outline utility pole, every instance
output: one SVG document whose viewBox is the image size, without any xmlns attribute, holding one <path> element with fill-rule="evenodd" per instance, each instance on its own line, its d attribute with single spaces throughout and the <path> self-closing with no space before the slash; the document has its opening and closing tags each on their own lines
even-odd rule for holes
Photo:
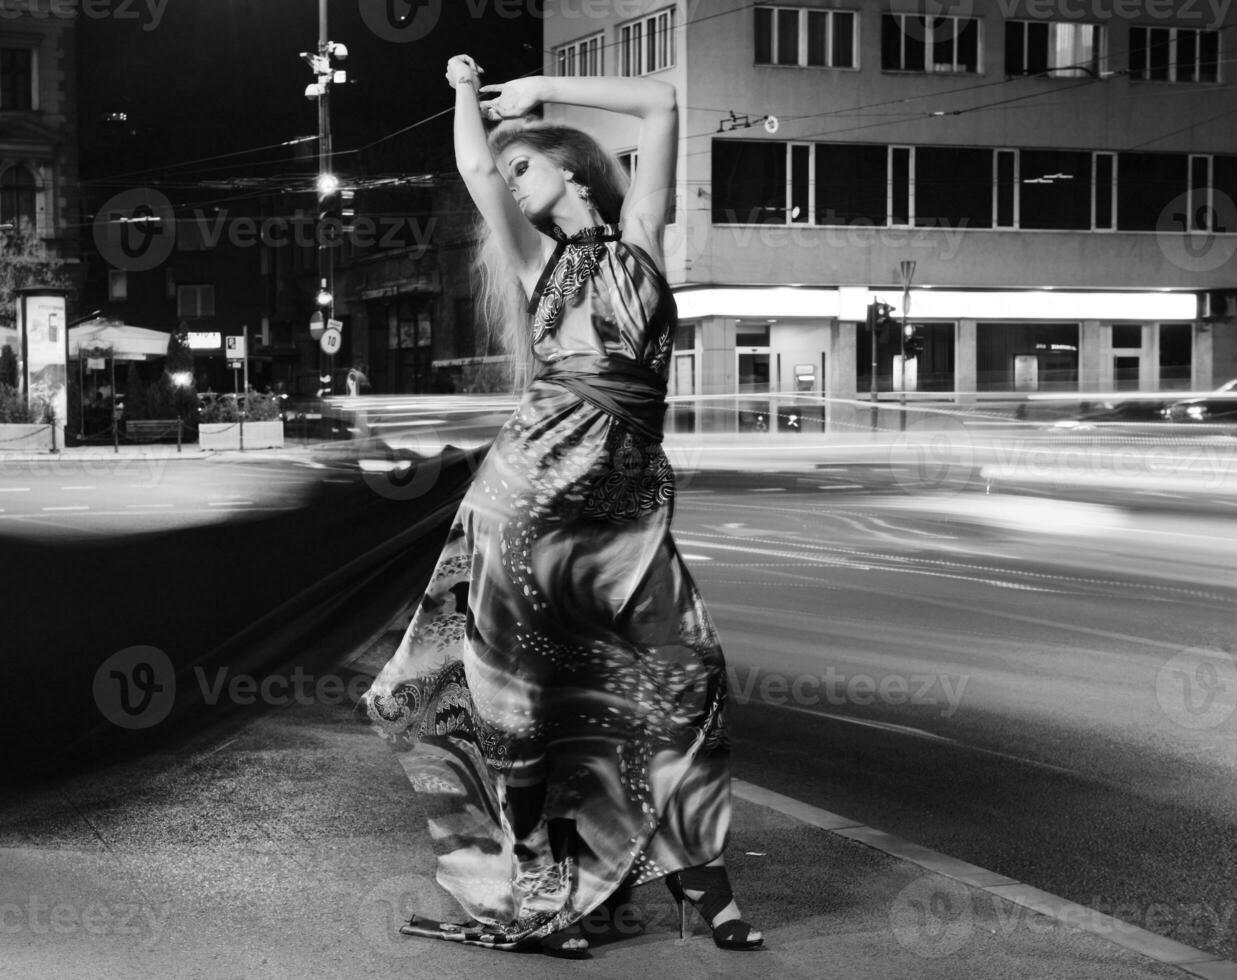
<svg viewBox="0 0 1237 980">
<path fill-rule="evenodd" d="M 900 349 L 901 353 L 900 368 L 900 429 L 905 430 L 906 426 L 906 359 L 907 317 L 909 312 L 910 298 L 910 285 L 913 279 L 916 266 L 915 260 L 903 260 L 900 264 L 900 270 L 903 288 L 901 311 Z"/>
<path fill-rule="evenodd" d="M 300 56 L 310 67 L 317 79 L 305 89 L 305 96 L 318 101 L 319 147 L 316 186 L 318 217 L 315 236 L 318 288 L 315 300 L 322 317 L 311 320 L 311 324 L 321 323 L 323 318 L 328 325 L 333 322 L 334 277 L 332 247 L 340 243 L 333 240 L 325 222 L 339 212 L 340 188 L 338 177 L 333 172 L 329 98 L 332 84 L 344 84 L 347 80 L 346 72 L 333 67 L 333 59 L 344 60 L 349 56 L 346 46 L 329 40 L 328 31 L 327 0 L 318 0 L 319 27 L 316 53 L 302 52 Z M 323 376 L 326 359 L 333 361 L 333 353 L 328 355 L 320 346 L 319 357 L 319 378 Z M 313 339 L 318 340 L 321 336 L 320 331 Z"/>
</svg>

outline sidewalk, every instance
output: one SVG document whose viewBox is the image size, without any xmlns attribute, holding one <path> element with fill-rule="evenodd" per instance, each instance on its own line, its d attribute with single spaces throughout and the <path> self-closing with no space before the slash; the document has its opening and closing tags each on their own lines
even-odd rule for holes
<svg viewBox="0 0 1237 980">
<path fill-rule="evenodd" d="M 140 978 L 341 978 L 395 976 L 448 978 L 635 977 L 919 980 L 1237 978 L 1237 967 L 1017 884 L 746 784 L 735 783 L 735 821 L 728 857 L 745 913 L 765 931 L 767 949 L 752 954 L 716 950 L 697 919 L 692 938 L 679 942 L 674 907 L 660 882 L 636 890 L 647 926 L 643 935 L 597 947 L 590 962 L 568 962 L 534 954 L 500 953 L 401 936 L 396 928 L 412 910 L 448 916 L 451 907 L 432 879 L 434 862 L 414 798 L 396 758 L 348 702 L 306 701 L 233 718 L 170 753 L 103 767 L 52 783 L 7 793 L 0 804 L 0 977 L 106 980 Z M 341 673 L 345 680 L 368 673 L 386 654 L 376 649 Z"/>
</svg>

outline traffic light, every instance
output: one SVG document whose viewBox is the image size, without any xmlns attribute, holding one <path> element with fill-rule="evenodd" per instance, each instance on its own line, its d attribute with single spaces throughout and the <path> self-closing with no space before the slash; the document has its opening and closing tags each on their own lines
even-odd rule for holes
<svg viewBox="0 0 1237 980">
<path fill-rule="evenodd" d="M 896 336 L 896 324 L 892 315 L 892 308 L 889 304 L 881 302 L 874 302 L 868 306 L 868 325 L 870 329 L 876 331 L 880 342 L 885 345 L 890 342 L 892 338 Z"/>
<path fill-rule="evenodd" d="M 915 325 L 907 324 L 904 329 L 904 356 L 908 358 L 915 358 L 924 351 L 925 343 L 921 330 Z"/>
</svg>

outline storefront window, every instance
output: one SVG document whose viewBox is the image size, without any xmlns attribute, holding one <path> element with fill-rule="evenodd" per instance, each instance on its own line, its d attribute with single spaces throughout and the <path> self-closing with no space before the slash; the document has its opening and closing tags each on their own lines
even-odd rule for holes
<svg viewBox="0 0 1237 980">
<path fill-rule="evenodd" d="M 977 323 L 977 386 L 979 391 L 1078 391 L 1078 361 L 1079 327 L 1077 323 L 981 323 Z"/>
</svg>

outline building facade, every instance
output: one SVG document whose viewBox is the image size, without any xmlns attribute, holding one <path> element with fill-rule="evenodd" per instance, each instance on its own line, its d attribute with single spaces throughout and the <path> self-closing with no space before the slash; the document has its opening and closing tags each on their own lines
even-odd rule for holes
<svg viewBox="0 0 1237 980">
<path fill-rule="evenodd" d="M 545 24 L 546 74 L 645 75 L 675 84 L 681 106 L 676 205 L 666 239 L 668 272 L 681 312 L 671 394 L 708 395 L 808 393 L 827 396 L 833 421 L 845 424 L 848 402 L 872 395 L 971 401 L 1049 391 L 1081 392 L 1207 388 L 1237 376 L 1232 307 L 1237 228 L 1237 131 L 1225 122 L 1237 109 L 1230 84 L 1233 13 L 1134 0 L 1121 4 L 1045 0 L 929 5 L 946 16 L 926 16 L 910 1 L 814 0 L 773 4 L 563 0 L 550 6 Z M 636 145 L 636 121 L 604 113 L 554 106 L 549 113 L 593 132 L 628 161 Z M 867 314 L 872 303 L 888 303 L 893 329 L 871 330 Z M 761 396 L 738 422 L 762 428 L 771 417 Z M 923 341 L 922 354 L 900 358 L 903 323 Z"/>
<path fill-rule="evenodd" d="M 76 66 L 74 18 L 49 0 L 9 0 L 0 19 L 0 234 L 28 226 L 44 243 L 52 256 L 74 263 L 78 253 Z"/>
</svg>

